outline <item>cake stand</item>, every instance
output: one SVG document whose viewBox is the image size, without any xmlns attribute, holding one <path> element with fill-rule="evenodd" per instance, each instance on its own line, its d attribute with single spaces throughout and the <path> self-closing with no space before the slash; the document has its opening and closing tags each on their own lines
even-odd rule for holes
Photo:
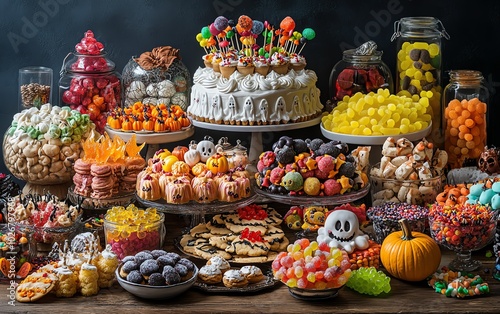
<svg viewBox="0 0 500 314">
<path fill-rule="evenodd" d="M 192 123 L 191 126 L 179 131 L 173 132 L 125 132 L 116 130 L 106 126 L 105 131 L 113 138 L 116 136 L 120 137 L 123 141 L 127 141 L 135 134 L 137 143 L 146 143 L 148 147 L 145 160 L 147 160 L 153 156 L 155 152 L 159 149 L 159 144 L 175 142 L 180 141 L 186 139 L 190 137 L 194 134 L 194 128 Z"/>
<path fill-rule="evenodd" d="M 252 193 L 249 197 L 233 202 L 214 201 L 209 203 L 200 203 L 193 201 L 183 204 L 171 204 L 162 199 L 153 201 L 143 199 L 136 195 L 136 200 L 143 206 L 156 208 L 158 211 L 166 213 L 175 214 L 190 215 L 191 217 L 190 229 L 199 224 L 205 222 L 205 214 L 214 214 L 218 213 L 231 212 L 248 205 L 254 202 L 258 194 L 252 191 Z"/>
<path fill-rule="evenodd" d="M 272 125 L 255 125 L 251 126 L 235 125 L 215 124 L 193 120 L 192 121 L 193 125 L 197 127 L 212 130 L 232 132 L 244 132 L 251 133 L 251 141 L 249 149 L 249 159 L 252 164 L 258 160 L 259 156 L 263 151 L 263 147 L 262 134 L 268 132 L 276 132 L 292 130 L 304 128 L 317 125 L 321 122 L 321 116 L 302 122 Z"/>
</svg>

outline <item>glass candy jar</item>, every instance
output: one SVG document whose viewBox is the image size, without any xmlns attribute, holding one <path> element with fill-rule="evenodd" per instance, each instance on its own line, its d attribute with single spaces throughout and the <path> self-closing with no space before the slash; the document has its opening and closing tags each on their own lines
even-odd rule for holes
<svg viewBox="0 0 500 314">
<path fill-rule="evenodd" d="M 449 84 L 444 89 L 442 105 L 444 109 L 443 125 L 445 129 L 445 143 L 444 147 L 449 156 L 448 162 L 449 168 L 458 168 L 469 165 L 477 165 L 479 159 L 483 150 L 487 143 L 487 118 L 486 114 L 489 97 L 489 93 L 487 88 L 484 84 L 484 79 L 481 72 L 472 70 L 453 70 L 449 72 L 450 80 Z"/>
<path fill-rule="evenodd" d="M 60 74 L 59 87 L 59 95 L 62 107 L 66 105 L 83 113 L 88 113 L 91 119 L 96 125 L 96 130 L 103 134 L 106 123 L 107 113 L 121 105 L 121 78 L 119 73 L 115 69 L 115 65 L 107 56 L 101 43 L 96 41 L 92 32 L 87 30 L 84 38 L 75 46 L 76 52 L 70 52 L 64 59 Z"/>
<path fill-rule="evenodd" d="M 122 79 L 124 90 L 124 107 L 130 106 L 137 102 L 155 105 L 159 104 L 172 105 L 178 105 L 185 111 L 189 103 L 189 95 L 191 87 L 191 76 L 186 66 L 182 63 L 179 50 L 169 46 L 155 47 L 151 52 L 144 52 L 138 58 L 132 57 L 122 71 Z"/>
<path fill-rule="evenodd" d="M 383 52 L 377 50 L 376 42 L 368 41 L 356 49 L 352 49 L 344 51 L 342 60 L 337 63 L 332 70 L 330 76 L 330 97 L 335 103 L 341 100 L 345 95 L 352 96 L 357 92 L 368 93 L 372 91 L 376 92 L 378 88 L 387 88 L 392 94 L 394 87 L 391 72 L 386 64 L 382 60 L 382 56 Z"/>
<path fill-rule="evenodd" d="M 19 111 L 34 106 L 38 108 L 45 103 L 51 103 L 51 96 L 53 76 L 53 72 L 51 68 L 40 66 L 32 66 L 19 69 Z"/>
<path fill-rule="evenodd" d="M 429 98 L 429 104 L 433 112 L 431 112 L 433 125 L 431 133 L 428 137 L 432 142 L 442 148 L 443 141 L 441 119 L 442 119 L 441 104 L 441 96 L 442 92 L 441 81 L 442 51 L 442 37 L 448 39 L 450 38 L 443 25 L 439 19 L 432 17 L 405 17 L 395 22 L 394 27 L 394 33 L 391 38 L 392 41 L 396 40 L 397 52 L 397 70 L 395 79 L 396 83 L 396 93 L 405 92 L 409 95 L 416 95 Z"/>
</svg>

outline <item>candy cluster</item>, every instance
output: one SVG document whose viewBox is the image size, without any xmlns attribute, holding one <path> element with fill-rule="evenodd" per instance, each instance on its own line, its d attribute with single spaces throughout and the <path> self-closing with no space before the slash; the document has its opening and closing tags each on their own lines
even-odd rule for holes
<svg viewBox="0 0 500 314">
<path fill-rule="evenodd" d="M 95 39 L 93 32 L 89 30 L 75 47 L 77 54 L 75 60 L 71 60 L 63 66 L 66 72 L 73 73 L 70 77 L 71 79 L 66 87 L 61 84 L 61 98 L 63 103 L 83 113 L 88 113 L 91 120 L 96 124 L 98 132 L 103 132 L 106 121 L 106 113 L 121 105 L 121 83 L 118 75 L 113 72 L 114 68 L 114 64 L 107 60 L 103 54 L 104 45 Z M 63 76 L 61 83 L 65 80 Z"/>
<path fill-rule="evenodd" d="M 490 205 L 493 210 L 496 210 L 500 208 L 500 183 L 498 178 L 490 178 L 483 182 L 479 182 L 471 186 L 469 190 L 469 194 L 467 196 L 467 203 L 474 204 Z"/>
<path fill-rule="evenodd" d="M 310 241 L 306 238 L 302 238 L 289 245 L 286 252 L 280 252 L 272 264 L 273 273 L 275 278 L 281 281 L 291 288 L 312 289 L 321 290 L 333 288 L 340 288 L 348 281 L 351 275 L 350 265 L 348 256 L 346 252 L 337 248 L 331 248 L 325 243 L 319 243 L 315 241 Z"/>
<path fill-rule="evenodd" d="M 50 244 L 54 242 L 63 242 L 74 234 L 79 225 L 80 219 L 82 213 L 80 208 L 61 201 L 55 196 L 48 193 L 44 195 L 35 194 L 19 195 L 9 199 L 7 206 L 8 212 L 13 214 L 14 220 L 21 226 L 27 226 L 28 230 L 33 229 L 33 238 L 38 242 Z"/>
<path fill-rule="evenodd" d="M 493 210 L 488 206 L 477 204 L 457 204 L 453 206 L 439 205 L 436 203 L 430 207 L 429 215 L 431 234 L 438 244 L 444 245 L 450 249 L 464 251 L 469 251 L 481 248 L 491 240 L 495 233 L 497 212 Z"/>
<path fill-rule="evenodd" d="M 89 120 L 89 116 L 66 107 L 61 107 L 44 104 L 40 109 L 32 107 L 15 114 L 5 136 L 3 146 L 5 163 L 10 172 L 16 177 L 31 183 L 55 184 L 67 182 L 71 179 L 72 171 L 72 162 L 78 158 L 81 151 L 80 141 L 91 135 L 94 129 L 93 123 Z"/>
<path fill-rule="evenodd" d="M 351 253 L 349 254 L 351 266 L 351 270 L 355 270 L 360 269 L 366 267 L 373 267 L 376 269 L 378 269 L 380 265 L 380 251 L 381 245 L 375 242 L 376 241 L 369 240 L 369 247 L 364 250 L 356 249 Z"/>
<path fill-rule="evenodd" d="M 287 194 L 293 196 L 309 195 L 314 196 L 333 196 L 359 190 L 367 184 L 368 178 L 363 170 L 368 162 L 369 149 L 355 157 L 354 153 L 350 153 L 347 144 L 336 141 L 325 142 L 321 139 L 317 138 L 311 140 L 295 139 L 283 135 L 272 147 L 273 151 L 265 151 L 259 157 L 256 176 L 258 186 L 265 191 L 275 194 Z"/>
<path fill-rule="evenodd" d="M 149 104 L 144 104 L 140 102 L 137 102 L 132 105 L 124 109 L 120 107 L 116 108 L 108 115 L 107 124 L 111 128 L 127 132 L 133 131 L 138 132 L 175 132 L 188 127 L 191 125 L 191 121 L 187 118 L 186 114 L 180 106 L 173 104 L 169 106 L 162 104 L 155 105 Z"/>
<path fill-rule="evenodd" d="M 373 205 L 381 205 L 387 202 L 403 202 L 411 204 L 416 204 L 424 206 L 429 203 L 433 203 L 436 199 L 437 194 L 441 191 L 443 170 L 447 164 L 448 156 L 447 152 L 443 150 L 435 149 L 434 143 L 430 142 L 425 138 L 415 145 L 411 141 L 406 138 L 402 138 L 396 139 L 392 137 L 388 137 L 385 141 L 382 147 L 382 156 L 379 163 L 373 166 L 370 171 L 370 179 L 372 186 L 371 192 Z"/>
<path fill-rule="evenodd" d="M 412 231 L 423 232 L 425 231 L 429 210 L 423 206 L 407 204 L 408 203 L 400 203 L 388 202 L 382 205 L 370 207 L 367 211 L 367 217 L 373 222 L 373 226 L 375 233 L 377 243 L 382 243 L 387 236 L 393 232 L 400 230 L 399 221 L 404 218 L 407 219 L 410 224 Z"/>
<path fill-rule="evenodd" d="M 389 293 L 391 290 L 390 282 L 391 278 L 381 271 L 379 271 L 374 267 L 363 267 L 352 271 L 351 277 L 349 279 L 346 286 L 362 294 L 364 294 L 376 296 L 382 293 Z"/>
<path fill-rule="evenodd" d="M 463 298 L 487 294 L 490 292 L 489 285 L 478 275 L 462 272 L 455 272 L 444 266 L 442 269 L 437 271 L 429 278 L 428 283 L 435 291 L 448 297 L 452 297 Z"/>
<path fill-rule="evenodd" d="M 134 204 L 127 207 L 115 206 L 108 210 L 106 214 L 104 223 L 106 243 L 111 245 L 112 251 L 121 259 L 128 255 L 133 255 L 142 250 L 151 250 L 158 249 L 162 242 L 163 221 L 164 217 L 162 213 L 157 212 L 155 208 L 149 208 L 143 209 L 137 208 Z"/>
<path fill-rule="evenodd" d="M 461 101 L 454 99 L 449 102 L 444 112 L 446 121 L 445 138 L 445 150 L 450 153 L 450 164 L 452 168 L 459 168 L 468 159 L 478 159 L 480 156 L 486 143 L 486 116 L 487 107 L 486 103 L 481 102 L 477 97 L 469 100 L 465 99 Z"/>
<path fill-rule="evenodd" d="M 432 112 L 429 107 L 429 98 L 432 97 L 432 92 L 427 92 L 423 91 L 420 96 L 391 95 L 389 89 L 378 89 L 377 92 L 372 92 L 365 94 L 359 92 L 351 96 L 346 96 L 341 100 L 330 114 L 322 117 L 322 125 L 326 130 L 338 133 L 367 136 L 387 136 L 411 133 L 420 131 L 425 129 L 430 125 L 432 117 Z"/>
</svg>

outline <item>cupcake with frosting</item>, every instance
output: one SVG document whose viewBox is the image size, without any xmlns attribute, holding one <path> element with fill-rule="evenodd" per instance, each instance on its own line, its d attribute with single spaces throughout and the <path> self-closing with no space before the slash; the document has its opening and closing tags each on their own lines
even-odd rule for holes
<svg viewBox="0 0 500 314">
<path fill-rule="evenodd" d="M 214 67 L 212 65 L 213 53 L 209 53 L 203 56 L 202 55 L 202 59 L 204 63 L 205 67 L 210 68 Z"/>
<path fill-rule="evenodd" d="M 236 70 L 238 62 L 238 61 L 235 60 L 229 57 L 230 58 L 225 57 L 227 58 L 223 58 L 219 65 L 221 75 L 225 78 L 229 78 Z"/>
<path fill-rule="evenodd" d="M 237 69 L 241 74 L 246 75 L 253 74 L 255 70 L 255 67 L 253 61 L 253 57 L 243 56 L 239 58 L 237 66 Z"/>
<path fill-rule="evenodd" d="M 269 60 L 264 56 L 255 56 L 254 59 L 255 72 L 264 76 L 266 76 L 269 72 L 270 67 L 269 62 Z"/>
<path fill-rule="evenodd" d="M 303 56 L 296 53 L 294 53 L 290 55 L 290 66 L 292 70 L 298 71 L 302 70 L 306 67 L 306 63 L 307 64 L 305 59 Z"/>
<path fill-rule="evenodd" d="M 217 52 L 213 54 L 212 59 L 212 67 L 215 72 L 220 72 L 220 62 L 221 64 L 223 57 L 222 59 L 222 54 L 219 52 Z"/>
<path fill-rule="evenodd" d="M 285 54 L 277 52 L 276 52 L 272 54 L 270 62 L 271 70 L 275 71 L 278 74 L 286 74 L 288 71 L 289 61 L 288 56 L 287 58 Z"/>
</svg>

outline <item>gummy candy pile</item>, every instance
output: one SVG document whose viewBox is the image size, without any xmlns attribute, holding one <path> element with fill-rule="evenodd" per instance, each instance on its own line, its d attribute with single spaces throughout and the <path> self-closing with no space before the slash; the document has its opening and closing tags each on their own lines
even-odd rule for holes
<svg viewBox="0 0 500 314">
<path fill-rule="evenodd" d="M 349 280 L 351 273 L 349 258 L 346 252 L 337 248 L 330 248 L 327 243 L 319 243 L 315 241 L 310 241 L 306 238 L 302 238 L 289 245 L 286 252 L 280 252 L 272 264 L 273 273 L 275 278 L 281 281 L 291 288 L 312 289 L 321 290 L 342 287 Z"/>
<path fill-rule="evenodd" d="M 157 212 L 155 208 L 151 208 L 141 209 L 132 204 L 126 207 L 115 206 L 108 210 L 105 219 L 105 231 L 106 243 L 111 245 L 112 251 L 121 259 L 128 255 L 133 255 L 138 252 L 144 250 L 151 250 L 158 249 L 161 243 L 160 231 L 162 226 L 162 220 L 163 216 Z"/>
<path fill-rule="evenodd" d="M 389 293 L 391 289 L 390 282 L 390 278 L 386 274 L 381 271 L 377 271 L 376 267 L 362 267 L 356 270 L 353 270 L 351 276 L 346 285 L 348 287 L 362 294 L 366 294 L 376 296 L 382 293 Z"/>
<path fill-rule="evenodd" d="M 469 297 L 486 294 L 490 292 L 489 286 L 480 276 L 464 272 L 455 272 L 449 269 L 446 266 L 437 271 L 429 278 L 428 283 L 435 291 L 448 297 L 464 298 Z"/>
</svg>

